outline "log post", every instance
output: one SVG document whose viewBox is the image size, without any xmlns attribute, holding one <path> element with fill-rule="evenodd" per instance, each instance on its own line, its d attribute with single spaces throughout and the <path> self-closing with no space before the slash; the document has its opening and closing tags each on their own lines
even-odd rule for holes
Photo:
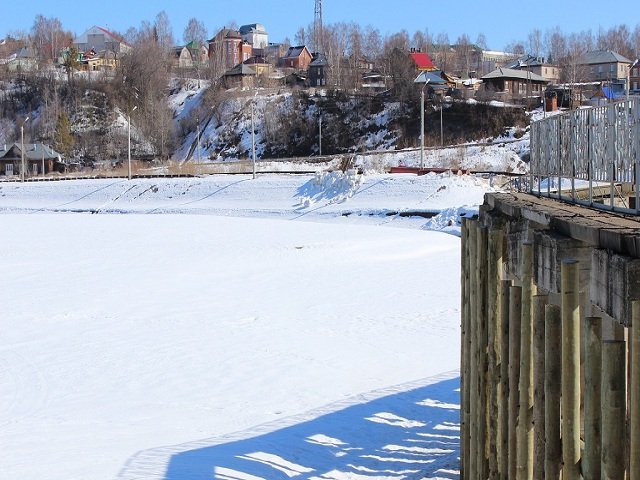
<svg viewBox="0 0 640 480">
<path fill-rule="evenodd" d="M 507 479 L 516 479 L 517 461 L 517 438 L 516 431 L 518 416 L 518 407 L 519 401 L 518 388 L 520 364 L 520 344 L 522 305 L 522 287 L 518 286 L 511 286 L 509 292 L 509 375 L 509 396 L 508 401 L 509 405 L 508 420 L 508 472 Z"/>
<path fill-rule="evenodd" d="M 533 259 L 533 243 L 525 242 L 522 246 L 522 266 L 521 270 L 522 290 L 522 300 L 520 364 L 519 387 L 519 407 L 517 437 L 517 480 L 531 480 L 533 476 L 533 425 L 532 421 L 533 399 L 533 361 L 532 356 L 533 352 L 532 345 L 532 295 L 536 293 L 532 275 Z"/>
<path fill-rule="evenodd" d="M 624 341 L 615 340 L 604 342 L 602 346 L 602 474 L 602 480 L 619 480 L 624 479 L 625 465 L 624 459 L 625 445 L 626 393 L 626 382 L 625 353 L 626 345 Z"/>
<path fill-rule="evenodd" d="M 597 317 L 585 317 L 585 347 L 584 370 L 585 389 L 584 394 L 584 453 L 582 461 L 582 472 L 585 480 L 601 479 L 601 380 L 602 358 L 602 319 Z"/>
<path fill-rule="evenodd" d="M 509 290 L 512 282 L 508 280 L 502 280 L 500 283 L 501 294 L 500 299 L 501 304 L 500 311 L 499 323 L 496 328 L 497 333 L 499 337 L 500 349 L 497 358 L 499 372 L 500 376 L 497 388 L 497 401 L 498 405 L 497 422 L 497 449 L 496 453 L 498 466 L 498 478 L 502 480 L 507 480 L 509 471 L 508 464 L 508 443 L 509 409 L 509 328 L 510 300 Z"/>
<path fill-rule="evenodd" d="M 546 305 L 545 310 L 545 452 L 544 467 L 546 480 L 559 480 L 560 475 L 562 455 L 560 430 L 561 374 L 562 359 L 561 354 L 561 308 L 556 305 Z"/>
<path fill-rule="evenodd" d="M 470 398 L 469 391 L 469 361 L 470 359 L 468 342 L 469 336 L 469 267 L 468 236 L 468 231 L 467 218 L 462 217 L 461 222 L 461 376 L 460 380 L 461 384 L 461 397 L 460 401 L 461 409 L 461 480 L 468 478 L 468 469 L 467 465 L 468 455 L 469 423 L 468 410 Z"/>
<path fill-rule="evenodd" d="M 544 407 L 545 361 L 545 307 L 548 303 L 549 299 L 547 295 L 537 295 L 533 297 L 532 312 L 533 338 L 533 357 L 534 361 L 533 376 L 534 393 L 533 414 L 534 436 L 533 478 L 537 480 L 544 480 L 545 476 L 544 468 L 545 444 L 545 411 Z"/>
<path fill-rule="evenodd" d="M 487 442 L 488 421 L 487 382 L 488 353 L 487 322 L 488 311 L 487 306 L 487 288 L 488 274 L 487 270 L 488 254 L 488 228 L 479 225 L 477 236 L 477 248 L 476 252 L 477 260 L 476 272 L 477 276 L 477 288 L 478 301 L 477 305 L 478 365 L 479 393 L 477 399 L 479 404 L 478 409 L 478 442 L 479 440 L 477 467 L 480 478 L 486 479 L 488 475 L 488 458 L 489 454 Z"/>
<path fill-rule="evenodd" d="M 630 403 L 629 407 L 630 425 L 630 463 L 629 480 L 640 480 L 640 301 L 634 301 L 632 304 L 631 347 L 631 358 Z"/>
<path fill-rule="evenodd" d="M 470 319 L 469 338 L 469 385 L 470 398 L 469 407 L 469 441 L 467 465 L 468 465 L 468 471 L 466 475 L 466 479 L 477 480 L 478 436 L 478 396 L 479 392 L 478 387 L 478 348 L 477 343 L 478 337 L 477 333 L 478 325 L 477 307 L 479 294 L 477 285 L 476 264 L 477 240 L 478 224 L 477 220 L 468 221 L 469 231 L 468 247 L 469 251 L 470 289 L 469 315 Z"/>
<path fill-rule="evenodd" d="M 502 269 L 503 235 L 502 231 L 498 228 L 489 230 L 488 241 L 488 301 L 488 393 L 488 428 L 489 470 L 489 479 L 497 478 L 498 470 L 497 445 L 497 428 L 498 412 L 497 393 L 499 381 L 498 359 L 501 346 L 501 334 L 499 327 L 501 312 L 501 290 L 500 285 Z"/>
<path fill-rule="evenodd" d="M 581 456 L 580 443 L 580 326 L 579 263 L 572 259 L 565 259 L 561 263 L 562 331 L 562 450 L 563 459 L 562 476 L 563 480 L 580 480 L 580 462 Z"/>
</svg>

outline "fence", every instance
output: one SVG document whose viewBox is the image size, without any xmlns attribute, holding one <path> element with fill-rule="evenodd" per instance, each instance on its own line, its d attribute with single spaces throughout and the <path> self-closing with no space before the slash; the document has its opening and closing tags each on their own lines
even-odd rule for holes
<svg viewBox="0 0 640 480">
<path fill-rule="evenodd" d="M 609 104 L 605 106 L 577 110 L 547 118 L 531 125 L 530 193 L 551 197 L 588 206 L 627 213 L 640 214 L 640 167 L 640 99 L 636 98 Z"/>
</svg>

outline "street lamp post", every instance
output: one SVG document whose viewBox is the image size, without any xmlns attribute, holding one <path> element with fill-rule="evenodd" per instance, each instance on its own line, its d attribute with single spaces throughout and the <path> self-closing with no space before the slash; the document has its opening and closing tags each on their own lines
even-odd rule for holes
<svg viewBox="0 0 640 480">
<path fill-rule="evenodd" d="M 424 165 L 424 121 L 425 99 L 425 95 L 424 91 L 430 79 L 426 77 L 426 72 L 421 72 L 418 76 L 414 81 L 414 83 L 423 83 L 421 91 L 421 122 L 420 137 L 421 141 L 420 156 L 420 169 L 423 169 Z"/>
<path fill-rule="evenodd" d="M 251 135 L 252 147 L 253 179 L 257 178 L 256 177 L 256 159 L 255 136 L 255 128 L 254 109 L 254 105 L 252 102 L 251 109 Z"/>
<path fill-rule="evenodd" d="M 320 115 L 319 118 L 319 156 L 322 156 L 322 115 Z"/>
<path fill-rule="evenodd" d="M 27 116 L 22 123 L 21 128 L 21 181 L 24 182 L 25 180 L 25 164 L 24 143 L 24 126 L 26 123 L 30 118 L 31 117 Z"/>
<path fill-rule="evenodd" d="M 130 180 L 132 179 L 131 160 L 131 113 L 137 109 L 137 106 L 135 106 L 129 111 L 128 118 L 128 179 Z"/>
</svg>

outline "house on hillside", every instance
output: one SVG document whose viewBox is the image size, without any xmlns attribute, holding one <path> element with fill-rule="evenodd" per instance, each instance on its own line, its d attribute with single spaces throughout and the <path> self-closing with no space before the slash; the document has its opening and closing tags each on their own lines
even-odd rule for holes
<svg viewBox="0 0 640 480">
<path fill-rule="evenodd" d="M 429 54 L 420 51 L 420 49 L 416 49 L 412 48 L 409 54 L 410 58 L 413 62 L 417 71 L 430 71 L 438 69 L 436 68 Z"/>
<path fill-rule="evenodd" d="M 97 52 L 106 50 L 115 53 L 117 57 L 121 54 L 125 54 L 131 51 L 132 47 L 128 43 L 118 36 L 103 27 L 93 26 L 82 34 L 73 40 L 73 45 L 81 52 L 85 52 L 92 49 Z"/>
<path fill-rule="evenodd" d="M 58 172 L 63 173 L 66 169 L 66 165 L 63 160 L 61 155 L 50 147 L 41 143 L 29 144 L 24 143 L 24 150 L 25 174 L 32 175 L 44 174 L 52 172 Z M 21 174 L 22 162 L 22 148 L 20 143 L 5 145 L 0 145 L 0 175 L 9 176 L 16 176 Z"/>
<path fill-rule="evenodd" d="M 204 66 L 208 65 L 209 54 L 207 46 L 200 43 L 196 41 L 192 41 L 185 45 L 185 46 L 191 55 L 192 62 L 192 66 L 195 67 Z"/>
<path fill-rule="evenodd" d="M 515 60 L 507 64 L 506 67 L 509 68 L 519 70 L 529 71 L 538 75 L 544 78 L 554 85 L 560 83 L 560 67 L 547 63 L 543 57 L 537 57 L 526 54 L 519 57 Z"/>
<path fill-rule="evenodd" d="M 253 49 L 263 50 L 269 46 L 268 38 L 268 34 L 263 24 L 255 23 L 253 24 L 244 25 L 239 28 L 239 32 L 243 40 L 252 46 Z M 265 55 L 264 51 L 255 54 Z"/>
<path fill-rule="evenodd" d="M 93 49 L 90 50 L 82 53 L 81 52 L 79 60 L 81 70 L 86 71 L 94 71 L 115 70 L 118 64 L 117 54 L 108 50 L 97 52 Z"/>
<path fill-rule="evenodd" d="M 312 55 L 306 46 L 301 45 L 299 46 L 290 47 L 283 58 L 281 59 L 283 67 L 298 70 L 307 70 L 310 64 L 313 59 Z"/>
<path fill-rule="evenodd" d="M 31 47 L 21 47 L 9 55 L 3 58 L 0 58 L 0 66 L 4 66 L 7 70 L 12 72 L 31 71 L 37 70 L 38 66 L 36 54 Z"/>
<path fill-rule="evenodd" d="M 549 82 L 549 81 L 537 74 L 527 71 L 504 68 L 499 68 L 482 77 L 483 84 L 480 93 L 488 98 L 504 101 L 515 101 L 526 99 L 528 103 L 539 103 Z"/>
<path fill-rule="evenodd" d="M 626 83 L 628 78 L 629 68 L 632 63 L 629 59 L 615 52 L 599 50 L 585 53 L 576 63 L 576 81 L 587 82 L 591 82 L 596 81 L 601 82 Z"/>
<path fill-rule="evenodd" d="M 309 65 L 308 70 L 308 82 L 310 87 L 323 87 L 327 85 L 328 67 L 328 62 L 326 56 L 322 53 L 315 53 L 313 59 Z"/>
<path fill-rule="evenodd" d="M 363 91 L 373 93 L 378 93 L 387 90 L 387 79 L 383 73 L 378 70 L 373 69 L 369 71 L 362 74 L 361 81 L 361 87 Z"/>
<path fill-rule="evenodd" d="M 208 40 L 208 54 L 210 63 L 218 64 L 226 69 L 230 69 L 246 60 L 252 56 L 252 49 L 251 45 L 243 40 L 239 31 L 233 29 L 223 28 L 212 38 Z"/>
<path fill-rule="evenodd" d="M 640 63 L 636 63 L 636 65 L 631 69 L 629 73 L 630 77 L 630 90 L 632 94 L 640 95 Z"/>
<path fill-rule="evenodd" d="M 174 68 L 185 69 L 191 68 L 193 65 L 193 59 L 190 50 L 185 46 L 177 46 L 172 49 L 171 63 Z"/>
<path fill-rule="evenodd" d="M 248 65 L 241 63 L 230 69 L 224 73 L 223 78 L 224 84 L 226 89 L 235 88 L 252 88 L 257 84 L 256 79 L 257 75 L 255 69 Z"/>
</svg>

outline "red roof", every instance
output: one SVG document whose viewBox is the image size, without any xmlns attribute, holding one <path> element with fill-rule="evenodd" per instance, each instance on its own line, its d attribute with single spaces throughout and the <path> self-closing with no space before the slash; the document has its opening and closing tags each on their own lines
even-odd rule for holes
<svg viewBox="0 0 640 480">
<path fill-rule="evenodd" d="M 418 70 L 427 70 L 434 69 L 435 67 L 430 56 L 426 53 L 420 52 L 413 52 L 409 54 L 415 63 Z"/>
</svg>

